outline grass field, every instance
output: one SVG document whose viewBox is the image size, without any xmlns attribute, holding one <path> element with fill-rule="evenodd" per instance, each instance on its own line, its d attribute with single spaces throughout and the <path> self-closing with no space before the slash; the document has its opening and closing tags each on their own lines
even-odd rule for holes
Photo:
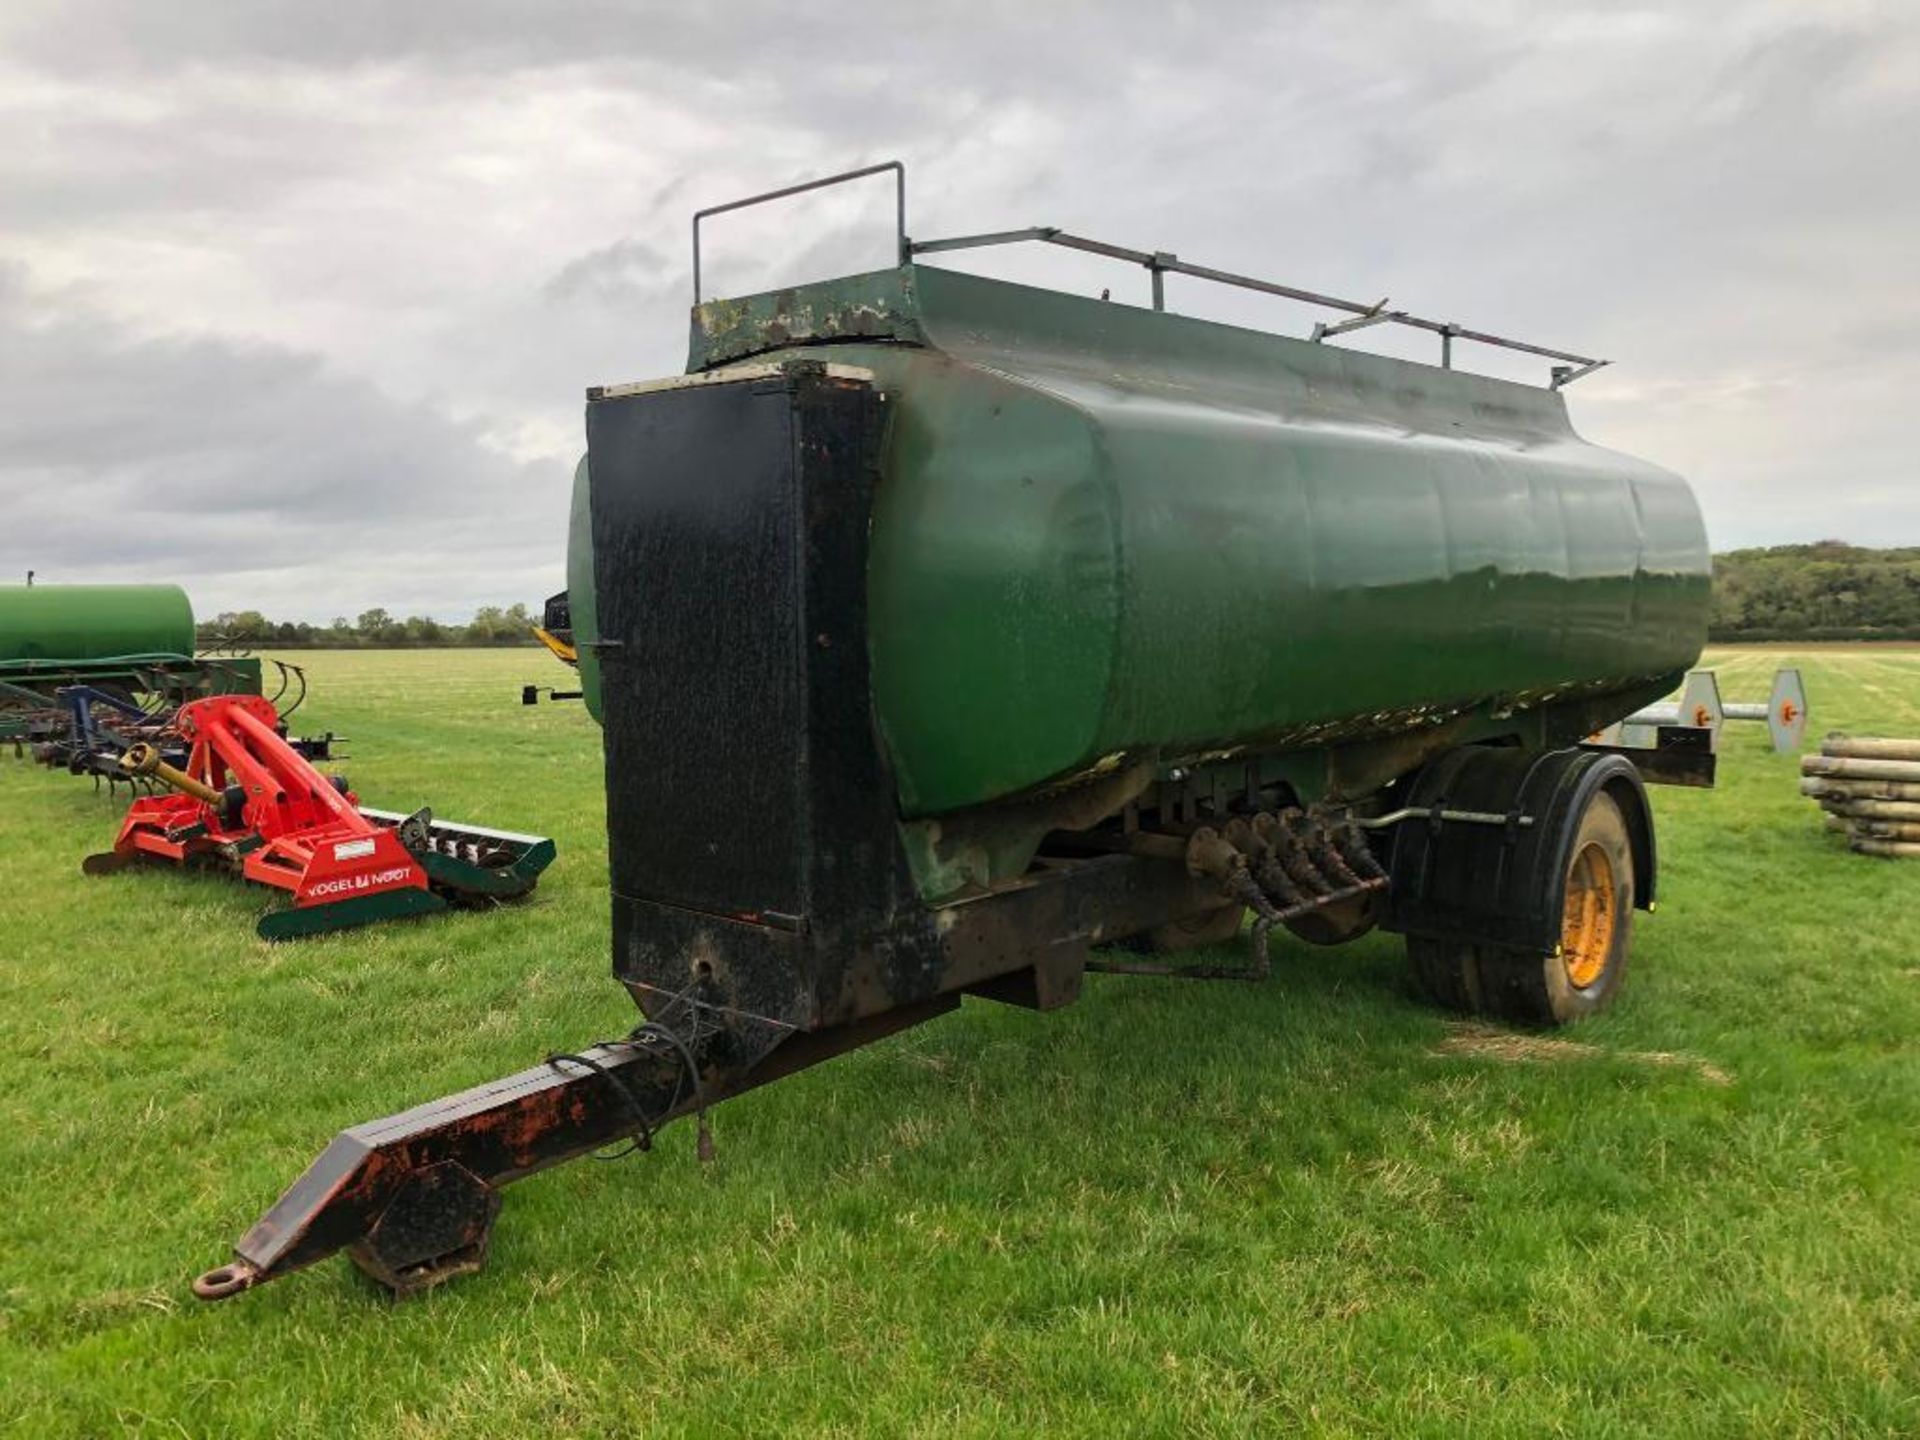
<svg viewBox="0 0 1920 1440">
<path fill-rule="evenodd" d="M 1092 976 L 1082 1004 L 1049 1018 L 984 1003 L 726 1106 L 716 1114 L 717 1163 L 698 1166 L 690 1129 L 669 1130 L 651 1157 L 561 1168 L 510 1191 L 485 1274 L 396 1307 L 339 1260 L 219 1306 L 199 1306 L 186 1290 L 335 1132 L 631 1024 L 609 970 L 597 732 L 578 707 L 518 708 L 517 683 L 561 674 L 537 652 L 312 654 L 308 725 L 351 735 L 349 774 L 368 803 L 555 835 L 561 855 L 531 904 L 271 947 L 252 938 L 266 892 L 206 877 L 149 872 L 83 880 L 80 857 L 109 843 L 120 808 L 79 780 L 0 757 L 0 1423 L 29 1436 L 1008 1434 L 1916 1435 L 1920 1413 L 1920 866 L 1851 857 L 1826 835 L 1759 725 L 1730 727 L 1716 792 L 1659 790 L 1663 905 L 1639 924 L 1631 981 L 1617 1009 L 1558 1040 L 1462 1026 L 1414 1001 L 1392 936 L 1328 952 L 1276 941 L 1277 975 L 1260 988 Z M 1775 663 L 1803 665 L 1815 727 L 1920 735 L 1920 649 L 1714 654 L 1730 697 L 1762 696 Z"/>
</svg>

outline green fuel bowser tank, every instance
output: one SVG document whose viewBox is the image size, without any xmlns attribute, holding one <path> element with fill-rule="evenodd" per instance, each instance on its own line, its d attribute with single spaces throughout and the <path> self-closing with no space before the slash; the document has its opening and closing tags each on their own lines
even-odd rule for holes
<svg viewBox="0 0 1920 1440">
<path fill-rule="evenodd" d="M 1328 945 L 1377 927 L 1404 935 L 1416 979 L 1442 1005 L 1536 1026 L 1574 1021 L 1607 1005 L 1622 986 L 1635 912 L 1652 908 L 1658 871 L 1646 779 L 1710 780 L 1713 755 L 1663 731 L 1657 760 L 1587 739 L 1677 683 L 1705 641 L 1710 561 L 1699 509 L 1679 477 L 1576 435 L 1559 388 L 1603 362 L 1039 228 L 914 243 L 905 234 L 905 168 L 894 161 L 712 207 L 695 215 L 693 281 L 698 294 L 700 218 L 888 172 L 897 184 L 898 267 L 736 300 L 696 304 L 687 375 L 590 389 L 570 530 L 569 597 L 583 683 L 603 736 L 612 971 L 648 1018 L 633 1034 L 353 1130 L 334 1142 L 195 1292 L 224 1299 L 346 1246 L 356 1265 L 403 1294 L 478 1267 L 503 1185 L 631 1135 L 642 1149 L 659 1126 L 977 1000 L 1055 1011 L 1079 999 L 1087 972 L 1241 981 L 1269 978 L 1276 934 Z M 1062 245 L 1149 268 L 1157 308 L 1130 308 L 922 266 L 914 256 L 1022 240 Z M 1163 273 L 1178 271 L 1347 312 L 1304 342 L 1160 312 Z M 1486 344 L 1565 363 L 1542 388 L 1316 343 L 1378 322 Z M 1204 952 L 1198 963 L 1129 958 L 1121 949 Z M 1246 961 L 1220 963 L 1245 932 Z"/>
<path fill-rule="evenodd" d="M 1568 743 L 1673 687 L 1704 645 L 1711 571 L 1702 517 L 1686 483 L 1667 470 L 1581 439 L 1558 391 L 917 265 L 696 308 L 689 378 L 710 381 L 809 359 L 868 371 L 888 402 L 868 571 L 873 703 L 904 818 L 945 815 L 1031 796 L 1147 763 L 1163 774 L 1251 758 L 1298 771 L 1303 792 L 1352 792 L 1380 782 L 1423 736 L 1469 739 L 1507 729 L 1532 743 Z M 586 462 L 576 475 L 569 577 L 578 617 L 594 613 Z M 589 704 L 599 713 L 598 674 L 590 645 L 581 656 Z"/>
<path fill-rule="evenodd" d="M 19 662 L 95 661 L 128 656 L 192 656 L 195 642 L 194 619 L 186 592 L 176 585 L 35 585 L 0 587 L 0 671 Z"/>
</svg>

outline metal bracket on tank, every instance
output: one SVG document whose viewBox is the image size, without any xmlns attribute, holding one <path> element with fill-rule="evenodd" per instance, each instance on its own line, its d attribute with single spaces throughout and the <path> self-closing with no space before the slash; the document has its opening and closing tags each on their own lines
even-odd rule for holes
<svg viewBox="0 0 1920 1440">
<path fill-rule="evenodd" d="M 1550 368 L 1551 378 L 1550 389 L 1558 390 L 1611 362 L 1604 360 L 1595 360 L 1579 366 L 1559 365 Z"/>
<path fill-rule="evenodd" d="M 1404 315 L 1404 311 L 1387 311 L 1388 297 L 1383 297 L 1369 312 L 1349 320 L 1330 323 L 1317 321 L 1309 337 L 1310 342 L 1318 344 L 1333 337 L 1397 319 Z"/>
<path fill-rule="evenodd" d="M 696 307 L 701 302 L 701 221 L 709 217 L 892 171 L 896 178 L 896 241 L 900 264 L 908 263 L 912 249 L 905 230 L 905 167 L 901 161 L 890 160 L 727 202 L 695 212 L 692 218 L 692 253 L 693 297 Z"/>
</svg>

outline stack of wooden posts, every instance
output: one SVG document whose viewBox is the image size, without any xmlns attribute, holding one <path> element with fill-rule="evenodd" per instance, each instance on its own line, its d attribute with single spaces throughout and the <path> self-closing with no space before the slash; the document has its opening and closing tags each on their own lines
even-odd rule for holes
<svg viewBox="0 0 1920 1440">
<path fill-rule="evenodd" d="M 1846 834 L 1850 848 L 1856 852 L 1887 857 L 1920 858 L 1920 739 L 1856 737 L 1833 733 L 1822 742 L 1820 754 L 1802 757 L 1801 792 L 1817 800 L 1827 815 L 1827 828 Z"/>
</svg>

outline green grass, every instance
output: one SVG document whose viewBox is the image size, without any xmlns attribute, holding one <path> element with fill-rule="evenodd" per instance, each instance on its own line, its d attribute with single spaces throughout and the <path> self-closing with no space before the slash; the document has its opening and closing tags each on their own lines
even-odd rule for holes
<svg viewBox="0 0 1920 1440">
<path fill-rule="evenodd" d="M 1328 952 L 1277 942 L 1277 975 L 1263 987 L 1092 977 L 1081 1004 L 1047 1018 L 984 1003 L 729 1104 L 716 1114 L 717 1163 L 697 1166 L 690 1130 L 669 1130 L 653 1156 L 557 1169 L 510 1192 L 485 1274 L 395 1307 L 339 1260 L 214 1307 L 186 1291 L 337 1129 L 503 1073 L 632 1022 L 609 970 L 597 732 L 578 707 L 518 708 L 517 683 L 560 675 L 534 652 L 312 654 L 309 723 L 353 736 L 349 774 L 368 803 L 554 834 L 561 854 L 531 904 L 268 948 L 252 935 L 266 892 L 213 878 L 150 872 L 84 880 L 77 862 L 110 841 L 120 809 L 80 780 L 0 760 L 0 1422 L 21 1434 L 500 1436 L 1035 1433 L 1920 1434 L 1920 867 L 1846 855 L 1755 725 L 1730 728 L 1717 792 L 1657 791 L 1663 853 L 1661 910 L 1640 920 L 1628 993 L 1566 1046 L 1491 1040 L 1416 1003 L 1391 936 Z M 1920 735 L 1920 649 L 1717 653 L 1725 692 L 1756 697 L 1782 660 L 1804 667 L 1816 725 Z"/>
</svg>

